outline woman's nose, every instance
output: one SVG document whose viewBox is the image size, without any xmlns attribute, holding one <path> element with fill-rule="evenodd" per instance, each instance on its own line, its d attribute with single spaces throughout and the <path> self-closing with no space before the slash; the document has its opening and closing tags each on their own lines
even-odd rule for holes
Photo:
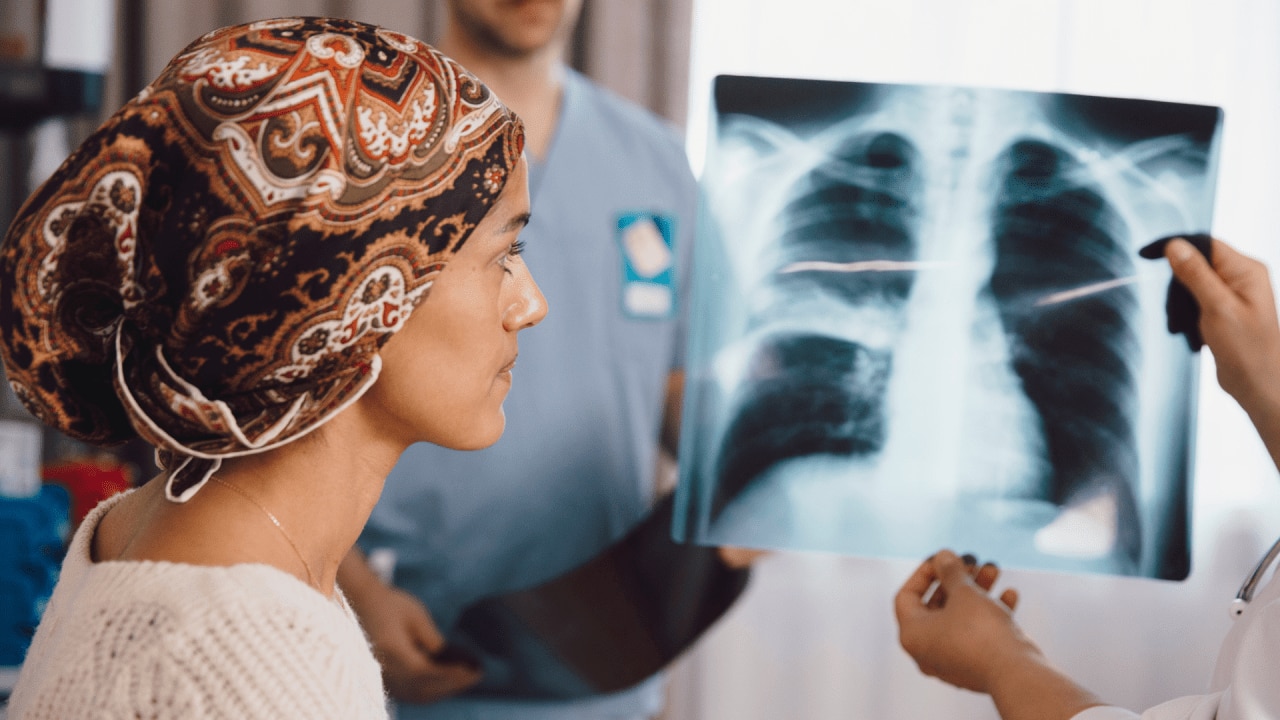
<svg viewBox="0 0 1280 720">
<path fill-rule="evenodd" d="M 534 326 L 543 320 L 548 310 L 547 301 L 525 264 L 521 262 L 516 270 L 516 298 L 508 307 L 504 323 L 508 331 L 518 331 Z"/>
</svg>

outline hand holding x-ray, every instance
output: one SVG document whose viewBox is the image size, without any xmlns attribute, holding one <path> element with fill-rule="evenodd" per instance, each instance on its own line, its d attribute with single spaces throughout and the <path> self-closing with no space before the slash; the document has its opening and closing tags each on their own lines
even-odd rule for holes
<svg viewBox="0 0 1280 720">
<path fill-rule="evenodd" d="M 1280 468 L 1280 388 L 1274 380 L 1280 372 L 1280 330 L 1270 276 L 1265 265 L 1253 258 L 1243 255 L 1225 242 L 1213 240 L 1212 265 L 1183 243 L 1171 243 L 1165 250 L 1174 274 L 1196 299 L 1202 309 L 1198 325 L 1214 356 L 1219 384 L 1244 408 L 1259 431 L 1276 465 Z"/>
</svg>

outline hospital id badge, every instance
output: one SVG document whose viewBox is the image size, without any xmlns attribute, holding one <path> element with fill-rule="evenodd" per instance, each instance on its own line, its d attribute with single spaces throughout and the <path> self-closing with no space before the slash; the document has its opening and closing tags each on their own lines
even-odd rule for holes
<svg viewBox="0 0 1280 720">
<path fill-rule="evenodd" d="M 647 212 L 622 213 L 617 219 L 616 234 L 622 266 L 621 303 L 623 312 L 626 316 L 637 319 L 667 319 L 674 316 L 676 308 L 675 285 L 674 218 L 663 214 Z"/>
</svg>

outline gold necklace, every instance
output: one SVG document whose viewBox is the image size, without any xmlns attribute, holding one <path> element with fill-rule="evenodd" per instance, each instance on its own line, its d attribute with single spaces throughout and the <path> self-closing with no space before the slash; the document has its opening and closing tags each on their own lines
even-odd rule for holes
<svg viewBox="0 0 1280 720">
<path fill-rule="evenodd" d="M 222 480 L 215 475 L 210 475 L 209 479 L 230 490 L 240 495 L 263 512 L 277 529 L 289 545 L 305 569 L 308 582 L 312 587 L 320 591 L 319 587 L 315 580 L 310 567 L 297 545 L 274 514 L 245 491 L 238 487 Z"/>
</svg>

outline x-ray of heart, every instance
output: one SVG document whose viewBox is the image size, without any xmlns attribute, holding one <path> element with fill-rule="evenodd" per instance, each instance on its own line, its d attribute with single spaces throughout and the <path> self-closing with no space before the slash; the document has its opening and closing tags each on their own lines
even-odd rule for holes
<svg viewBox="0 0 1280 720">
<path fill-rule="evenodd" d="M 1171 275 L 1167 263 L 1139 259 L 1137 249 L 1162 235 L 1209 231 L 1222 115 L 1218 108 L 1150 101 L 990 89 L 720 76 L 715 80 L 713 133 L 702 183 L 674 534 L 689 542 L 920 558 L 945 545 L 1011 566 L 1183 580 L 1190 570 L 1188 505 L 1198 363 L 1185 341 L 1165 329 L 1164 302 Z"/>
</svg>

